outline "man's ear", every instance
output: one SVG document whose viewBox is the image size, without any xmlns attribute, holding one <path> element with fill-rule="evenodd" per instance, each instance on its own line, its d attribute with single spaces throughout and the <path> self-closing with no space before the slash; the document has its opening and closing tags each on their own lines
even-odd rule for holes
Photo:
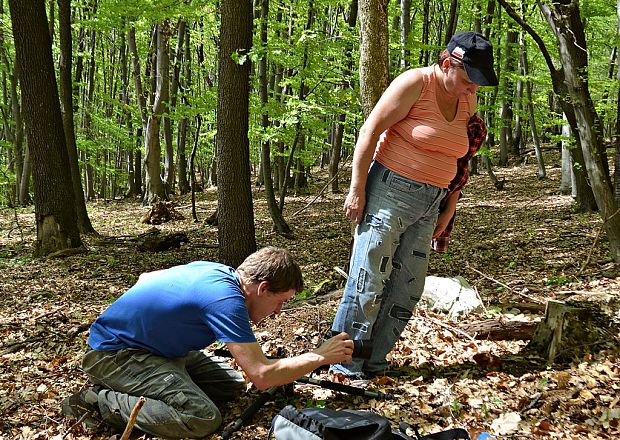
<svg viewBox="0 0 620 440">
<path fill-rule="evenodd" d="M 269 289 L 269 285 L 267 281 L 262 281 L 258 284 L 256 292 L 259 297 Z"/>
</svg>

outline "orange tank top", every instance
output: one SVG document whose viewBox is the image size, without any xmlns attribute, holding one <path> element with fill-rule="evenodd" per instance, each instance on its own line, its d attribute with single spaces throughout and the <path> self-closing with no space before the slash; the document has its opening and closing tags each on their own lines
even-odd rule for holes
<svg viewBox="0 0 620 440">
<path fill-rule="evenodd" d="M 424 85 L 420 96 L 414 104 L 406 117 L 382 133 L 375 152 L 375 159 L 389 169 L 412 180 L 446 188 L 454 177 L 457 169 L 457 159 L 465 155 L 468 151 L 467 123 L 471 113 L 468 99 L 459 99 L 456 114 L 452 121 L 447 121 L 438 107 L 436 97 L 436 78 L 433 66 L 423 68 Z"/>
</svg>

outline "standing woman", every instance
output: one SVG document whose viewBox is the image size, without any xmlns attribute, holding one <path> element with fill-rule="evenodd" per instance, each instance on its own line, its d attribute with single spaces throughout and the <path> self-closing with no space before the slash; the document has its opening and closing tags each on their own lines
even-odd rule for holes
<svg viewBox="0 0 620 440">
<path fill-rule="evenodd" d="M 361 128 L 354 155 L 351 184 L 344 206 L 345 215 L 357 225 L 347 284 L 332 329 L 337 332 L 346 331 L 352 339 L 369 340 L 373 348 L 371 359 L 354 359 L 349 363 L 332 366 L 332 370 L 350 376 L 379 374 L 387 368 L 386 354 L 390 352 L 406 325 L 423 291 L 432 238 L 446 240 L 460 193 L 467 176 L 467 161 L 458 159 L 472 155 L 468 133 L 468 125 L 476 124 L 484 130 L 483 122 L 475 115 L 477 106 L 476 92 L 479 86 L 496 86 L 498 81 L 493 69 L 493 50 L 490 42 L 477 32 L 460 32 L 455 34 L 440 55 L 438 64 L 406 71 L 397 77 L 384 93 Z"/>
</svg>

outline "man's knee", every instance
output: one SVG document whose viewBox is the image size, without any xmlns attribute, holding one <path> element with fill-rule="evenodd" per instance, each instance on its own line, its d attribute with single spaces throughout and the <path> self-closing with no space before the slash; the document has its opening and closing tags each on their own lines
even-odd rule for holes
<svg viewBox="0 0 620 440">
<path fill-rule="evenodd" d="M 220 412 L 215 406 L 206 407 L 202 414 L 190 415 L 185 416 L 184 421 L 187 428 L 186 437 L 193 438 L 200 438 L 208 436 L 217 430 L 222 423 L 222 417 Z"/>
</svg>

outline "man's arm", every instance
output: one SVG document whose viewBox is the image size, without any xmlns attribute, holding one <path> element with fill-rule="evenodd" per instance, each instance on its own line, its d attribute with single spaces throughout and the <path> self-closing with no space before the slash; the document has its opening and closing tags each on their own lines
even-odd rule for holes
<svg viewBox="0 0 620 440">
<path fill-rule="evenodd" d="M 263 390 L 271 387 L 290 383 L 323 365 L 351 361 L 353 349 L 353 343 L 346 333 L 341 333 L 326 341 L 314 351 L 290 358 L 276 359 L 267 359 L 258 343 L 234 343 L 230 342 L 226 344 L 228 349 L 239 365 L 245 372 L 252 383 L 259 389 Z"/>
</svg>

